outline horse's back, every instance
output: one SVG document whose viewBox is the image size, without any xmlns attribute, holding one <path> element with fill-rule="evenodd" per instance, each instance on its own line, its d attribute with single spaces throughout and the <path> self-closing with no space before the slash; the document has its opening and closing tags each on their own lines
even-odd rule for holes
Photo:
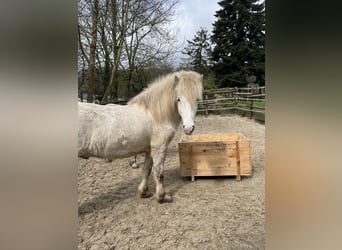
<svg viewBox="0 0 342 250">
<path fill-rule="evenodd" d="M 142 109 L 129 105 L 101 105 L 85 103 L 79 103 L 79 120 L 78 137 L 79 157 L 85 157 L 94 156 L 113 159 L 130 156 L 144 151 L 148 147 L 150 131 L 149 119 Z"/>
</svg>

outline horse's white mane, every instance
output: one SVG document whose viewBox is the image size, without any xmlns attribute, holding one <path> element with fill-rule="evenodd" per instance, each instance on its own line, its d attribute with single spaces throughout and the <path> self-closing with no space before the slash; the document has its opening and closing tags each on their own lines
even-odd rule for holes
<svg viewBox="0 0 342 250">
<path fill-rule="evenodd" d="M 127 103 L 130 104 L 136 104 L 151 112 L 153 117 L 156 122 L 160 123 L 170 119 L 179 121 L 180 119 L 177 109 L 177 93 L 184 95 L 193 106 L 195 106 L 197 99 L 202 99 L 202 75 L 199 74 L 193 71 L 181 71 L 172 73 L 157 79 L 139 94 Z"/>
</svg>

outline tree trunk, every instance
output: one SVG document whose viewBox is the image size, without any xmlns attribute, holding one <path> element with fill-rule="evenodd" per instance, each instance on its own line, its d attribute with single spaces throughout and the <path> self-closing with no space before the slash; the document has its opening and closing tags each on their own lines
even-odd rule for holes
<svg viewBox="0 0 342 250">
<path fill-rule="evenodd" d="M 108 95 L 109 95 L 112 89 L 112 87 L 114 83 L 117 73 L 117 71 L 115 66 L 114 64 L 112 71 L 109 83 L 107 86 L 101 101 L 101 104 L 107 104 Z"/>
<path fill-rule="evenodd" d="M 99 10 L 98 4 L 98 0 L 94 0 L 94 3 L 92 13 L 92 36 L 91 34 L 92 39 L 90 47 L 90 52 L 88 70 L 88 82 L 87 97 L 87 101 L 88 103 L 92 103 L 94 102 L 93 98 L 94 94 L 94 89 L 95 69 L 95 62 L 96 52 L 97 32 L 97 26 Z"/>
</svg>

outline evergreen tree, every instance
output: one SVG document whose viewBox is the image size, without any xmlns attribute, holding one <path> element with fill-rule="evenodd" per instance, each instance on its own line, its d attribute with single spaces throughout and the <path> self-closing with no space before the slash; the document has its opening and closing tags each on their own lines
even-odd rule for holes
<svg viewBox="0 0 342 250">
<path fill-rule="evenodd" d="M 208 69 L 209 60 L 210 46 L 209 41 L 210 37 L 207 30 L 205 28 L 201 27 L 200 29 L 195 35 L 192 41 L 187 40 L 188 45 L 185 47 L 183 52 L 182 53 L 187 55 L 189 60 L 188 61 L 190 65 L 190 69 L 191 69 L 203 74 L 206 74 Z"/>
<path fill-rule="evenodd" d="M 213 33 L 211 37 L 214 47 L 212 53 L 213 69 L 215 73 L 217 83 L 222 87 L 231 86 L 242 86 L 247 85 L 246 76 L 255 75 L 258 83 L 264 86 L 265 62 L 265 54 L 264 50 L 265 40 L 265 16 L 264 3 L 259 4 L 257 0 L 223 0 L 217 3 L 222 7 L 216 12 L 215 16 L 217 19 L 213 25 Z"/>
</svg>

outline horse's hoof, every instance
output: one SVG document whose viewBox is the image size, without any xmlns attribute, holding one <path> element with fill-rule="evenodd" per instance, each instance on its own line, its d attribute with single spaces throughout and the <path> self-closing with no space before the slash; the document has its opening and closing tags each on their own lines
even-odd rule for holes
<svg viewBox="0 0 342 250">
<path fill-rule="evenodd" d="M 132 162 L 134 163 L 130 164 L 133 169 L 135 169 L 139 168 L 139 166 L 136 162 Z"/>
<path fill-rule="evenodd" d="M 159 203 L 168 203 L 172 202 L 172 199 L 171 195 L 170 195 L 166 193 L 163 193 L 165 194 L 159 197 L 157 196 L 156 198 Z"/>
<path fill-rule="evenodd" d="M 138 191 L 138 194 L 140 198 L 149 198 L 153 196 L 154 195 L 150 192 L 146 191 L 142 192 Z"/>
</svg>

